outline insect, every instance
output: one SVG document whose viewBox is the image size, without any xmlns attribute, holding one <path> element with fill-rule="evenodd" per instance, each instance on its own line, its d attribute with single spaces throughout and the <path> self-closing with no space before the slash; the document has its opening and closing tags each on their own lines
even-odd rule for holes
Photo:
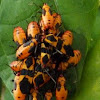
<svg viewBox="0 0 100 100">
<path fill-rule="evenodd" d="M 60 77 L 58 77 L 56 91 L 56 100 L 66 100 L 67 99 L 68 91 L 65 86 L 66 80 L 63 75 L 60 75 Z"/>
<path fill-rule="evenodd" d="M 79 50 L 74 50 L 73 53 L 74 51 L 74 56 L 69 58 L 70 59 L 66 62 L 61 62 L 59 65 L 58 70 L 65 70 L 69 67 L 72 66 L 76 66 L 80 60 L 81 58 L 81 54 Z"/>
<path fill-rule="evenodd" d="M 59 28 L 61 24 L 61 16 L 59 14 L 55 13 L 52 15 L 54 20 L 53 25 L 53 27 L 48 30 L 48 34 L 52 34 L 57 35 L 58 32 L 59 34 Z"/>
<path fill-rule="evenodd" d="M 54 21 L 50 7 L 45 3 L 44 4 L 42 8 L 42 18 L 40 22 L 40 26 L 42 31 L 44 31 L 49 28 L 52 28 L 53 26 L 53 21 Z"/>
<path fill-rule="evenodd" d="M 31 100 L 41 100 L 40 96 L 37 90 L 33 90 L 32 97 L 33 99 Z"/>
<path fill-rule="evenodd" d="M 19 47 L 16 53 L 16 57 L 21 60 L 27 58 L 31 53 L 32 55 L 33 50 L 34 52 L 35 47 L 37 44 L 37 43 L 36 39 L 32 39 L 28 41 Z"/>
<path fill-rule="evenodd" d="M 12 91 L 14 95 L 14 100 L 25 100 L 26 96 L 26 93 L 23 93 L 27 90 L 24 91 L 25 88 L 26 90 L 26 86 L 24 89 L 24 86 L 22 86 L 21 81 L 22 81 L 22 77 L 21 77 L 17 75 L 16 75 L 14 80 L 14 84 L 15 86 L 13 91 Z M 27 85 L 27 84 L 26 83 L 26 85 Z"/>
<path fill-rule="evenodd" d="M 52 35 L 54 34 L 50 34 L 45 36 L 47 37 L 43 40 L 48 43 L 52 46 L 56 48 L 55 49 L 61 54 L 64 54 L 68 56 L 74 56 L 73 50 L 71 46 L 69 45 L 67 45 L 69 44 L 64 41 L 59 37 Z"/>
<path fill-rule="evenodd" d="M 40 33 L 40 31 L 38 23 L 34 21 L 33 21 L 29 23 L 27 31 L 27 35 L 29 40 L 33 38 L 37 38 Z"/>
<path fill-rule="evenodd" d="M 53 96 L 51 91 L 49 89 L 45 94 L 45 100 L 52 100 L 52 96 Z"/>
<path fill-rule="evenodd" d="M 14 71 L 17 72 L 21 70 L 22 70 L 22 66 L 21 66 L 23 62 L 21 61 L 14 61 L 10 64 L 10 68 Z"/>
<path fill-rule="evenodd" d="M 45 65 L 49 62 L 50 58 L 50 54 L 49 50 L 45 45 L 44 43 L 41 43 L 41 61 L 40 59 L 41 63 L 41 64 L 43 68 L 47 66 Z"/>
<path fill-rule="evenodd" d="M 36 73 L 33 78 L 33 80 L 34 88 L 37 89 L 41 87 L 47 82 L 51 79 L 50 78 L 46 73 L 40 72 L 36 72 Z"/>
<path fill-rule="evenodd" d="M 26 35 L 24 31 L 21 27 L 16 27 L 13 32 L 13 39 L 15 43 L 16 43 L 18 47 L 24 43 L 25 43 L 27 39 L 26 40 Z"/>
<path fill-rule="evenodd" d="M 71 31 L 65 31 L 63 35 L 62 36 L 62 41 L 63 39 L 65 43 L 66 41 L 67 45 L 72 45 L 73 39 L 73 35 Z"/>
<path fill-rule="evenodd" d="M 17 85 L 18 89 L 15 88 L 14 91 L 16 92 L 13 92 L 14 94 L 15 99 L 17 94 L 18 96 L 18 98 L 20 98 L 21 95 L 19 94 L 18 93 L 18 92 L 23 94 L 22 95 L 25 94 L 23 95 L 29 94 L 34 87 L 33 83 L 34 69 L 35 62 L 33 57 L 29 56 L 28 58 L 23 61 L 20 67 L 18 66 L 20 65 L 16 65 L 15 67 L 15 63 L 19 63 L 19 60 L 18 62 L 16 61 L 12 62 L 11 65 L 12 65 L 11 68 L 15 71 L 17 71 L 17 73 L 15 77 L 16 80 L 16 76 L 17 78 L 17 83 L 18 81 Z M 15 85 L 16 85 L 16 81 L 15 80 Z M 17 99 L 17 100 L 21 100 L 19 99 Z M 22 100 L 22 97 L 21 99 Z"/>
<path fill-rule="evenodd" d="M 34 69 L 35 61 L 33 57 L 29 56 L 28 58 L 24 59 L 24 61 L 14 61 L 10 64 L 10 68 L 14 71 L 16 72 L 20 72 L 20 75 L 28 75 L 32 77 L 34 72 Z M 32 75 L 31 76 L 31 74 L 32 74 Z"/>
</svg>

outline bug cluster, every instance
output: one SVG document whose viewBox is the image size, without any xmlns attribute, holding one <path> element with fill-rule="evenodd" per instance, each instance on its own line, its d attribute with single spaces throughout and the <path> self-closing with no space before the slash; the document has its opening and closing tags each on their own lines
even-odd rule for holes
<svg viewBox="0 0 100 100">
<path fill-rule="evenodd" d="M 55 13 L 52 14 L 49 6 L 45 3 L 42 8 L 42 14 L 40 22 L 38 23 L 34 21 L 30 22 L 27 29 L 27 34 L 21 27 L 17 27 L 14 29 L 13 36 L 14 42 L 16 43 L 18 47 L 16 53 L 17 61 L 13 61 L 10 65 L 11 68 L 15 73 L 16 74 L 14 80 L 15 87 L 13 90 L 14 99 L 17 100 L 25 100 L 26 96 L 30 94 L 32 95 L 32 100 L 39 100 L 38 95 L 39 94 L 38 90 L 46 84 L 47 82 L 49 87 L 49 80 L 52 80 L 56 86 L 55 88 L 56 100 L 66 100 L 68 93 L 68 91 L 65 86 L 66 80 L 63 74 L 66 69 L 71 66 L 76 66 L 79 61 L 80 61 L 81 55 L 80 51 L 78 50 L 73 50 L 71 46 L 72 44 L 73 39 L 73 35 L 71 31 L 65 31 L 64 33 L 60 32 L 59 28 L 61 25 L 61 17 L 59 14 Z M 45 99 L 47 100 L 51 100 L 52 96 L 52 90 L 49 89 L 45 94 Z"/>
</svg>

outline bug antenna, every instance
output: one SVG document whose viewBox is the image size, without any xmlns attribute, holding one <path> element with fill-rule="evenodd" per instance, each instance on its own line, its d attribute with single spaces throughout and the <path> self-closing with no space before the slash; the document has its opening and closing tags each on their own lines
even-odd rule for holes
<svg viewBox="0 0 100 100">
<path fill-rule="evenodd" d="M 11 82 L 14 82 L 14 79 L 12 79 Z"/>
<path fill-rule="evenodd" d="M 30 23 L 26 20 L 25 20 L 28 25 Z"/>
<path fill-rule="evenodd" d="M 33 2 L 34 5 L 41 9 L 42 9 L 42 7 Z"/>
<path fill-rule="evenodd" d="M 4 64 L 9 67 L 11 66 L 9 64 Z"/>
<path fill-rule="evenodd" d="M 16 75 L 17 73 L 13 71 L 13 74 Z"/>
<path fill-rule="evenodd" d="M 56 82 L 48 72 L 45 68 L 44 73 L 45 71 L 52 80 L 56 85 Z"/>
<path fill-rule="evenodd" d="M 15 46 L 9 45 L 9 47 L 15 48 Z"/>
</svg>

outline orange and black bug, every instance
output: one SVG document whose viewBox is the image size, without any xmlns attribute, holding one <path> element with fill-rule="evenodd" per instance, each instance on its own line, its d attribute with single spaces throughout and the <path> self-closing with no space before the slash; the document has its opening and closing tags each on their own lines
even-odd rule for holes
<svg viewBox="0 0 100 100">
<path fill-rule="evenodd" d="M 32 96 L 32 100 L 41 100 L 41 98 L 39 94 L 38 90 L 33 90 Z"/>
<path fill-rule="evenodd" d="M 34 73 L 34 71 L 35 61 L 33 57 L 29 56 L 28 58 L 24 59 L 24 61 L 14 61 L 10 64 L 10 68 L 14 71 L 16 72 L 20 72 L 20 75 L 27 75 L 31 77 L 35 75 L 33 75 Z"/>
<path fill-rule="evenodd" d="M 51 79 L 50 78 L 46 73 L 40 72 L 36 72 L 36 73 L 33 78 L 33 80 L 34 88 L 37 89 L 41 87 L 47 82 Z"/>
<path fill-rule="evenodd" d="M 65 31 L 63 35 L 62 34 L 62 38 L 67 44 L 68 45 L 72 45 L 73 39 L 73 35 L 71 31 Z"/>
<path fill-rule="evenodd" d="M 51 91 L 49 89 L 45 94 L 45 100 L 52 100 L 52 98 L 53 96 Z"/>
<path fill-rule="evenodd" d="M 15 43 L 16 43 L 18 47 L 24 43 L 26 42 L 26 35 L 24 31 L 21 27 L 16 27 L 13 32 L 13 39 Z"/>
<path fill-rule="evenodd" d="M 42 8 L 42 18 L 40 22 L 40 26 L 42 31 L 44 31 L 49 28 L 52 28 L 53 26 L 53 19 L 54 21 L 50 7 L 45 3 L 44 4 Z"/>
<path fill-rule="evenodd" d="M 59 37 L 52 35 L 54 34 L 50 34 L 45 36 L 47 37 L 43 40 L 48 43 L 56 49 L 60 54 L 64 54 L 68 56 L 74 56 L 73 50 L 71 46 L 69 45 L 67 45 L 69 44 L 65 42 L 67 41 L 64 41 Z"/>
<path fill-rule="evenodd" d="M 60 75 L 60 76 L 57 81 L 56 94 L 56 100 L 66 100 L 67 99 L 68 91 L 66 88 L 65 84 L 66 82 L 66 80 L 63 75 Z"/>
<path fill-rule="evenodd" d="M 40 33 L 40 31 L 38 23 L 34 21 L 33 21 L 29 23 L 27 31 L 27 35 L 29 40 L 33 38 L 37 38 Z"/>
<path fill-rule="evenodd" d="M 24 61 L 14 61 L 10 64 L 10 68 L 14 71 L 17 72 L 21 70 L 22 70 L 22 66 L 21 66 L 23 62 Z"/>
<path fill-rule="evenodd" d="M 21 60 L 26 58 L 33 52 L 34 52 L 35 47 L 37 44 L 37 43 L 36 39 L 31 39 L 31 40 L 25 43 L 19 47 L 16 53 L 16 57 Z"/>
<path fill-rule="evenodd" d="M 19 82 L 16 84 L 16 81 L 15 81 L 15 85 L 16 86 L 15 89 L 13 90 L 13 93 L 14 93 L 14 98 L 15 98 L 15 100 L 25 100 L 24 99 L 20 97 L 20 94 L 22 95 L 25 95 L 26 96 L 26 94 L 30 94 L 32 90 L 34 88 L 34 84 L 33 84 L 33 77 L 34 77 L 34 65 L 35 65 L 35 61 L 33 57 L 28 57 L 27 59 L 25 59 L 21 65 L 20 68 L 19 68 L 19 66 L 16 66 L 16 67 L 18 67 L 18 69 L 16 68 L 17 69 L 17 74 L 16 74 L 15 79 L 16 79 L 17 76 L 17 82 Z M 16 70 L 14 70 L 15 68 L 14 68 L 15 66 L 13 66 L 11 67 L 15 72 Z M 18 99 L 18 98 L 21 98 L 21 99 Z M 14 62 L 12 63 L 13 64 Z M 20 69 L 18 70 L 18 69 Z M 21 93 L 19 94 L 19 93 Z M 18 96 L 16 97 L 16 96 Z"/>
<path fill-rule="evenodd" d="M 54 21 L 53 28 L 54 26 L 57 30 L 60 26 L 61 24 L 61 16 L 59 14 L 55 13 L 52 15 L 54 19 Z"/>
<path fill-rule="evenodd" d="M 81 58 L 81 54 L 79 50 L 74 50 L 73 53 L 74 51 L 74 56 L 69 58 L 70 59 L 66 62 L 61 62 L 59 65 L 58 70 L 63 70 L 63 71 L 67 69 L 68 67 L 75 66 L 77 65 Z"/>
<path fill-rule="evenodd" d="M 46 47 L 44 43 L 41 43 L 41 59 L 40 57 L 41 61 L 40 59 L 41 63 L 41 64 L 43 68 L 47 66 L 46 65 L 50 60 L 50 52 L 48 48 Z"/>
<path fill-rule="evenodd" d="M 61 16 L 59 14 L 55 13 L 52 15 L 54 20 L 53 24 L 53 28 L 49 29 L 48 32 L 50 34 L 54 34 L 55 36 L 58 32 L 59 34 L 59 28 L 61 25 Z"/>
<path fill-rule="evenodd" d="M 80 60 L 81 58 L 81 52 L 78 50 L 74 50 L 74 56 L 69 58 L 68 62 L 69 64 L 70 66 L 70 64 L 74 66 L 76 66 Z"/>
<path fill-rule="evenodd" d="M 14 96 L 14 100 L 25 100 L 26 96 L 26 93 L 23 93 L 27 90 L 24 91 L 24 89 L 27 87 L 20 87 L 22 86 L 21 83 L 22 79 L 23 81 L 23 77 L 16 75 L 14 81 L 14 86 L 15 86 L 12 92 L 13 92 Z M 28 84 L 26 83 L 25 83 L 26 85 Z"/>
</svg>

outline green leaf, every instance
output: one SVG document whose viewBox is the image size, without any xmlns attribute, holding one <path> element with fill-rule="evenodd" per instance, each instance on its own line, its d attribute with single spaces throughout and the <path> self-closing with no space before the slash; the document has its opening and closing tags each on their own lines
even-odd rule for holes
<svg viewBox="0 0 100 100">
<path fill-rule="evenodd" d="M 5 86 L 2 82 L 2 91 L 1 95 L 0 100 L 7 100 L 9 97 L 9 100 L 13 100 L 13 98 L 10 92 Z"/>
<path fill-rule="evenodd" d="M 77 94 L 75 98 L 74 96 L 74 100 L 89 100 L 87 99 L 94 100 L 99 100 L 100 96 L 99 93 L 100 95 L 100 77 L 99 79 L 100 73 L 99 74 L 100 66 L 100 51 L 99 53 L 100 49 L 100 27 L 99 29 L 100 23 L 100 9 L 99 7 L 95 23 L 94 24 L 94 29 L 92 33 L 91 42 L 91 47 L 89 51 L 87 56 L 85 65 L 84 66 L 83 73 L 80 85 L 80 92 L 79 90 Z"/>
<path fill-rule="evenodd" d="M 91 47 L 94 46 L 98 39 L 99 41 L 100 37 L 100 27 L 99 29 L 100 23 L 100 7 L 99 7 L 96 19 L 94 26 L 94 29 L 91 36 L 92 36 L 91 39 Z"/>
<path fill-rule="evenodd" d="M 93 31 L 93 27 L 96 15 L 96 13 L 98 6 L 98 0 L 82 0 L 84 1 L 80 0 L 66 0 L 63 2 L 62 2 L 59 0 L 54 0 L 56 4 L 56 6 L 58 10 L 62 16 L 63 24 L 66 29 L 70 29 L 70 30 L 74 31 L 74 39 L 73 46 L 74 44 L 73 48 L 75 49 L 79 49 L 81 51 L 82 55 L 81 63 L 79 64 L 80 68 L 78 66 L 78 77 L 79 77 L 78 79 L 80 80 L 83 67 L 82 67 L 84 64 L 84 60 L 85 58 L 90 45 L 91 34 Z M 65 7 L 64 5 L 65 3 Z"/>
<path fill-rule="evenodd" d="M 73 47 L 74 49 L 78 49 L 80 50 L 82 54 L 82 58 L 76 69 L 76 73 L 75 74 L 75 69 L 73 72 L 73 69 L 69 69 L 68 72 L 70 77 L 69 77 L 68 81 L 71 85 L 70 84 L 71 89 L 75 88 L 72 86 L 78 86 L 78 85 L 80 81 L 84 63 L 85 57 L 86 59 L 87 52 L 89 48 L 91 36 L 92 30 L 93 32 L 93 27 L 98 7 L 98 0 L 57 0 L 53 0 L 47 1 L 49 0 L 45 0 L 43 1 L 49 4 L 49 5 L 53 5 L 51 8 L 56 11 L 60 14 L 61 14 L 63 27 L 66 30 L 70 30 L 72 31 L 74 36 Z M 20 26 L 25 29 L 26 29 L 28 24 L 27 22 L 34 21 L 34 20 L 36 21 L 40 20 L 40 18 L 41 14 L 38 14 L 37 12 L 42 10 L 40 8 L 35 5 L 39 5 L 42 6 L 43 4 L 42 0 L 1 0 L 0 9 L 0 76 L 5 84 L 9 91 L 11 91 L 13 87 L 13 83 L 10 82 L 10 80 L 14 77 L 13 73 L 9 67 L 7 65 L 11 63 L 15 58 L 16 47 L 13 41 L 12 42 L 13 34 L 12 36 L 14 27 L 19 26 Z M 31 18 L 31 17 L 36 15 L 37 14 L 37 17 Z M 11 46 L 15 46 L 15 48 L 9 47 Z M 74 75 L 76 75 L 77 72 L 77 76 Z M 74 82 L 75 80 L 76 82 L 76 83 Z M 74 77 L 75 76 L 75 79 Z M 77 80 L 76 78 L 77 77 Z"/>
<path fill-rule="evenodd" d="M 8 89 L 6 88 L 4 95 L 4 100 L 7 100 L 9 97 L 9 100 L 14 100 L 14 99 Z"/>
<path fill-rule="evenodd" d="M 90 100 L 88 99 L 93 100 L 99 100 L 100 96 L 100 71 L 99 73 L 100 67 L 100 40 L 98 40 L 95 45 L 88 54 L 87 56 L 86 63 L 84 68 L 81 82 L 80 86 L 80 90 L 77 95 L 78 96 L 74 97 L 74 100 L 81 100 L 79 99 L 84 100 Z"/>
</svg>

